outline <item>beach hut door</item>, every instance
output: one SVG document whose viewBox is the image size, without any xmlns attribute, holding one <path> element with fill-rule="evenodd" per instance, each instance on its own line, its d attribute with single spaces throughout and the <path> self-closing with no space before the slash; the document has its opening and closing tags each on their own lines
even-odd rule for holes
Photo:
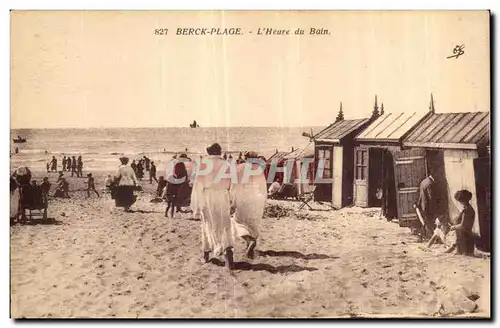
<svg viewBox="0 0 500 328">
<path fill-rule="evenodd" d="M 369 148 L 364 148 L 358 147 L 355 151 L 355 169 L 354 192 L 354 205 L 361 207 L 368 207 L 368 164 Z"/>
<path fill-rule="evenodd" d="M 419 186 L 421 181 L 426 178 L 426 168 L 425 151 L 421 149 L 411 149 L 409 150 L 403 150 L 394 152 L 394 168 L 397 197 L 396 196 L 399 224 L 400 226 L 405 227 L 412 226 L 413 221 L 419 220 L 413 206 L 418 201 L 419 195 Z"/>
</svg>

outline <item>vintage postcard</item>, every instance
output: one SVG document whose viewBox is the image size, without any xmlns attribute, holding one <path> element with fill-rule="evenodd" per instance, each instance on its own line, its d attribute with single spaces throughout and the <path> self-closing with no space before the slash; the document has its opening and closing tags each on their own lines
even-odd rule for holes
<svg viewBox="0 0 500 328">
<path fill-rule="evenodd" d="M 378 318 L 490 318 L 491 170 L 490 135 L 490 12 L 486 11 L 33 11 L 11 10 L 10 256 L 11 318 Z"/>
</svg>

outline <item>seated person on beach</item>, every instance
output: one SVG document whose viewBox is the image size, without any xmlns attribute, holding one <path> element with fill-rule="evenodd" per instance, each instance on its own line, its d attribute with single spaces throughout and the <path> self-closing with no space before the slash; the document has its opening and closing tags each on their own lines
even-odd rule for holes
<svg viewBox="0 0 500 328">
<path fill-rule="evenodd" d="M 437 217 L 435 221 L 436 229 L 435 227 L 434 232 L 431 238 L 428 243 L 427 247 L 430 248 L 434 243 L 439 242 L 443 244 L 444 245 L 446 245 L 446 238 L 450 228 L 449 224 L 445 222 L 444 218 L 440 217 Z"/>
<path fill-rule="evenodd" d="M 456 193 L 454 197 L 463 207 L 463 209 L 456 220 L 457 224 L 451 226 L 450 231 L 454 231 L 456 234 L 456 241 L 445 253 L 451 253 L 455 249 L 457 250 L 457 254 L 460 254 L 472 256 L 474 254 L 475 246 L 474 233 L 472 232 L 475 216 L 475 212 L 469 202 L 472 198 L 472 193 L 467 190 L 461 190 Z"/>
<path fill-rule="evenodd" d="M 273 196 L 279 192 L 281 188 L 281 184 L 280 184 L 279 180 L 277 180 L 273 182 L 269 188 L 268 193 L 269 196 Z"/>
<path fill-rule="evenodd" d="M 56 189 L 53 197 L 62 198 L 70 198 L 69 193 L 69 184 L 64 177 L 61 176 L 56 187 Z"/>
</svg>

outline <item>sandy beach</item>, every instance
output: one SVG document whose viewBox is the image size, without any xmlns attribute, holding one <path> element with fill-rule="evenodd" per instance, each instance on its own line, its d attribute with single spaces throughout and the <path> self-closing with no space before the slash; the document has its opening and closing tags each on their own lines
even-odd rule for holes
<svg viewBox="0 0 500 328">
<path fill-rule="evenodd" d="M 49 218 L 55 218 L 55 223 L 38 221 L 25 225 L 11 226 L 11 317 L 18 318 L 238 318 L 334 317 L 355 316 L 379 317 L 398 316 L 411 317 L 490 316 L 490 255 L 477 252 L 475 258 L 441 253 L 444 249 L 438 245 L 429 250 L 410 231 L 378 217 L 378 209 L 345 208 L 336 212 L 318 204 L 312 205 L 317 211 L 297 210 L 299 202 L 268 201 L 268 208 L 262 222 L 257 257 L 252 261 L 243 256 L 243 241 L 239 242 L 235 250 L 236 269 L 231 275 L 224 269 L 222 260 L 206 264 L 202 260 L 199 222 L 194 220 L 191 214 L 179 214 L 173 219 L 164 218 L 165 204 L 150 203 L 157 185 L 142 181 L 143 192 L 138 193 L 138 201 L 132 208 L 135 213 L 126 213 L 114 206 L 109 194 L 87 198 L 84 185 L 86 178 L 69 178 L 71 189 L 71 199 L 50 199 Z M 93 172 L 99 192 L 103 189 L 103 176 L 109 172 Z M 34 171 L 34 179 L 41 180 L 46 173 Z M 49 174 L 54 189 L 57 173 Z"/>
</svg>

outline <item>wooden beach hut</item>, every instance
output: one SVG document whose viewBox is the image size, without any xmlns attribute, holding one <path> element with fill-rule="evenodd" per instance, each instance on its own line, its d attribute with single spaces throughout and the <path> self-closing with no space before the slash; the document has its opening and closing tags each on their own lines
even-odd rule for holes
<svg viewBox="0 0 500 328">
<path fill-rule="evenodd" d="M 323 178 L 328 179 L 332 179 L 332 183 L 316 184 L 315 199 L 319 201 L 326 201 L 331 202 L 334 208 L 340 208 L 352 204 L 354 169 L 353 163 L 354 153 L 354 137 L 367 127 L 372 120 L 371 118 L 353 119 L 345 120 L 342 118 L 319 132 L 314 137 L 315 161 L 321 159 L 325 161 L 325 165 L 323 173 Z"/>
<path fill-rule="evenodd" d="M 407 149 L 422 152 L 425 156 L 425 160 L 419 162 L 417 171 L 432 174 L 435 179 L 436 193 L 441 197 L 437 199 L 444 213 L 450 218 L 455 218 L 460 210 L 458 203 L 454 199 L 455 192 L 462 189 L 467 189 L 473 194 L 472 205 L 476 212 L 476 218 L 473 230 L 480 235 L 486 248 L 489 248 L 491 221 L 491 158 L 489 150 L 490 138 L 490 112 L 468 112 L 466 113 L 433 113 L 425 118 L 403 141 L 403 146 Z"/>
<path fill-rule="evenodd" d="M 362 207 L 382 207 L 382 201 L 386 201 L 391 207 L 397 206 L 397 217 L 401 219 L 408 217 L 417 218 L 412 206 L 418 198 L 418 188 L 423 174 L 425 179 L 425 171 L 417 171 L 419 164 L 424 160 L 422 150 L 402 150 L 402 140 L 423 120 L 431 114 L 431 112 L 402 112 L 400 113 L 384 113 L 375 120 L 355 138 L 354 171 L 354 187 L 353 196 L 355 205 Z M 378 190 L 384 190 L 384 199 L 377 198 Z M 396 212 L 396 208 L 393 208 L 390 212 Z M 375 104 L 374 112 L 378 109 Z"/>
<path fill-rule="evenodd" d="M 314 144 L 310 143 L 306 148 L 301 149 L 297 149 L 285 155 L 283 158 L 284 161 L 293 160 L 294 162 L 293 168 L 291 174 L 290 172 L 291 180 L 290 180 L 295 186 L 296 190 L 298 194 L 301 194 L 308 190 L 308 186 L 313 184 L 315 166 L 314 165 L 314 158 L 315 154 L 314 149 Z M 303 170 L 307 170 L 306 176 L 304 176 L 308 181 L 303 181 L 301 174 Z M 285 173 L 286 175 L 286 168 Z"/>
<path fill-rule="evenodd" d="M 278 167 L 282 168 L 285 163 L 283 158 L 290 152 L 285 152 L 276 150 L 276 152 L 267 159 L 266 163 L 266 167 L 264 172 L 267 182 L 268 188 L 273 181 L 269 181 L 268 178 L 270 169 L 272 165 L 276 165 Z M 284 176 L 282 172 L 277 172 L 274 180 L 279 179 L 283 180 Z"/>
</svg>

